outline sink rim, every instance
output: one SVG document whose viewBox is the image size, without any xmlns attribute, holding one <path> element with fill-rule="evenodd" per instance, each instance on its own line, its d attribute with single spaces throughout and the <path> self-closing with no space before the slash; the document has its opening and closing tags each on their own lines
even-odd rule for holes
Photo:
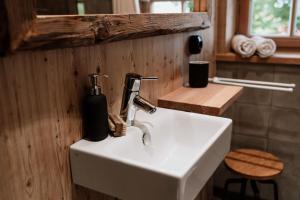
<svg viewBox="0 0 300 200">
<path fill-rule="evenodd" d="M 97 142 L 93 142 L 89 141 L 83 139 L 75 143 L 70 146 L 70 150 L 75 151 L 73 153 L 80 152 L 92 155 L 100 158 L 127 165 L 133 167 L 159 174 L 170 177 L 178 179 L 184 179 L 184 177 L 188 175 L 191 170 L 195 167 L 197 163 L 208 150 L 216 141 L 225 130 L 231 125 L 232 121 L 231 119 L 213 116 L 182 111 L 171 109 L 167 109 L 158 107 L 157 111 L 158 110 L 168 110 L 174 112 L 179 112 L 202 117 L 211 120 L 211 118 L 215 118 L 222 121 L 222 126 L 215 132 L 213 136 L 208 139 L 197 151 L 198 152 L 196 156 L 190 157 L 192 163 L 186 167 L 184 167 L 180 170 L 174 171 L 167 170 L 169 169 L 155 167 L 146 163 L 142 161 L 136 160 L 126 157 L 112 153 L 106 150 L 104 151 L 99 150 L 98 152 L 93 151 L 89 148 L 81 148 L 87 145 L 97 146 L 100 142 L 102 144 L 100 149 L 105 147 L 110 144 L 113 140 L 117 140 L 122 139 L 126 140 L 127 135 L 122 138 L 116 138 L 109 135 L 105 140 Z M 130 134 L 131 129 L 127 130 L 127 134 Z M 105 144 L 102 143 L 105 142 Z"/>
</svg>

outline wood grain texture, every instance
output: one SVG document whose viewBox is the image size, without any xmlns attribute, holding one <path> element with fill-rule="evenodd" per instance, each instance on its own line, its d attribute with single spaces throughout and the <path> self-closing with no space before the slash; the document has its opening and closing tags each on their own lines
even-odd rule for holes
<svg viewBox="0 0 300 200">
<path fill-rule="evenodd" d="M 206 12 L 208 8 L 208 0 L 200 0 L 200 12 Z"/>
<path fill-rule="evenodd" d="M 232 151 L 227 154 L 225 159 L 225 163 L 228 168 L 241 175 L 247 178 L 254 180 L 267 180 L 271 179 L 275 177 L 283 171 L 284 165 L 280 159 L 272 154 L 267 152 L 262 151 L 253 149 L 238 149 L 233 151 Z"/>
<path fill-rule="evenodd" d="M 256 55 L 251 57 L 252 58 L 243 58 L 239 55 L 234 53 L 220 53 L 216 55 L 217 62 L 218 61 L 227 62 L 235 62 L 250 63 L 254 63 L 273 64 L 280 64 L 299 65 L 300 63 L 300 54 L 299 52 L 281 51 L 283 52 L 277 51 L 272 57 L 266 58 L 260 58 L 260 57 Z"/>
<path fill-rule="evenodd" d="M 92 45 L 98 43 L 104 43 L 121 40 L 141 38 L 151 36 L 169 34 L 181 32 L 199 30 L 208 28 L 210 24 L 207 13 L 187 13 L 185 14 L 138 14 L 116 15 L 96 15 L 74 16 L 39 16 L 37 19 L 35 24 L 25 37 L 19 49 L 20 50 L 37 49 L 35 48 L 43 49 L 80 46 Z"/>
<path fill-rule="evenodd" d="M 200 55 L 191 55 L 190 58 L 191 61 L 196 61 L 200 60 L 209 61 L 210 63 L 209 77 L 214 77 L 216 73 L 216 61 L 215 57 L 216 51 L 216 41 L 218 40 L 216 32 L 217 28 L 216 24 L 217 18 L 215 10 L 216 5 L 217 1 L 215 0 L 211 0 L 206 2 L 207 4 L 207 11 L 209 18 L 210 24 L 210 28 L 201 31 L 201 35 L 204 39 L 204 45 L 202 51 Z M 184 77 L 184 81 L 188 81 L 188 77 Z M 183 74 L 187 75 L 189 73 L 187 72 Z"/>
<path fill-rule="evenodd" d="M 201 0 L 193 0 L 194 6 L 194 10 L 192 11 L 196 12 L 200 12 L 200 8 Z"/>
<path fill-rule="evenodd" d="M 102 80 L 103 91 L 108 96 L 110 112 L 119 112 L 124 77 L 127 72 L 136 72 L 145 75 L 155 75 L 161 78 L 156 82 L 144 82 L 142 88 L 142 96 L 156 103 L 157 98 L 181 86 L 187 70 L 188 57 L 186 43 L 190 34 L 199 34 L 199 32 L 192 32 L 178 34 L 123 41 L 93 46 L 68 49 L 60 49 L 49 51 L 21 52 L 0 59 L 0 90 L 4 95 L 0 95 L 0 186 L 0 199 L 13 200 L 23 199 L 28 200 L 53 199 L 80 200 L 115 200 L 115 198 L 72 184 L 69 163 L 69 145 L 82 138 L 80 111 L 81 100 L 84 95 L 88 83 L 87 74 L 96 72 L 109 74 L 110 79 Z M 57 26 L 52 33 L 46 33 L 53 28 L 47 21 L 47 17 L 38 18 L 46 21 L 39 24 L 41 28 L 36 27 L 30 32 L 26 31 L 34 18 L 30 4 L 25 5 L 28 0 L 16 4 L 17 0 L 7 0 L 10 10 L 10 16 L 13 20 L 13 9 L 15 5 L 25 8 L 25 15 L 30 17 L 21 17 L 24 22 L 20 27 L 16 26 L 21 14 L 17 13 L 15 22 L 9 27 L 13 35 L 11 50 L 18 49 L 21 42 L 24 49 L 31 49 L 26 47 L 30 39 L 34 40 L 32 48 L 41 48 L 44 44 L 47 48 L 70 47 L 105 42 L 98 34 L 99 28 L 97 24 L 83 22 L 83 26 L 76 26 L 73 21 L 65 23 L 57 18 Z M 207 60 L 212 58 L 212 50 L 210 45 L 206 45 L 207 50 L 192 58 Z M 117 39 L 108 37 L 110 41 L 119 40 L 118 31 L 125 27 L 116 20 L 113 29 Z M 48 34 L 50 38 L 54 38 L 55 42 L 49 44 L 44 40 L 39 38 L 40 30 L 44 37 Z M 202 34 L 209 43 L 213 45 L 213 39 L 210 35 L 211 31 L 206 31 Z M 210 199 L 205 187 L 200 196 L 201 200 Z M 129 37 L 125 39 L 136 38 L 132 31 Z M 92 27 L 93 33 L 87 31 L 87 27 Z M 182 24 L 173 23 L 177 26 L 178 30 Z M 167 34 L 163 29 L 159 34 Z M 107 22 L 105 29 L 111 25 Z M 166 18 L 164 21 L 170 23 Z M 185 22 L 181 21 L 184 27 Z M 148 33 L 144 36 L 152 35 Z"/>
<path fill-rule="evenodd" d="M 100 14 L 77 16 L 79 15 L 36 16 L 36 0 L 4 0 L 0 5 L 0 21 L 4 27 L 0 34 L 0 51 L 10 53 L 19 50 L 38 49 L 64 48 L 92 45 L 94 44 L 121 40 L 168 34 L 205 29 L 209 27 L 209 22 L 207 13 L 190 13 L 168 14 L 138 14 L 106 15 Z M 69 3 L 62 9 L 67 9 L 73 3 Z M 1 43 L 9 39 L 9 45 Z M 70 8 L 70 12 L 74 12 L 74 8 Z"/>
<path fill-rule="evenodd" d="M 217 39 L 218 37 L 217 44 L 217 51 L 218 53 L 222 53 L 229 52 L 231 48 L 231 41 L 232 37 L 236 34 L 237 17 L 238 11 L 238 0 L 225 0 L 223 1 L 218 1 L 217 10 L 217 16 L 218 16 L 216 29 L 217 33 Z"/>
<path fill-rule="evenodd" d="M 238 14 L 238 30 L 240 34 L 249 35 L 249 29 L 250 25 L 249 23 L 251 2 L 250 0 L 242 0 L 244 1 L 239 1 Z"/>
<path fill-rule="evenodd" d="M 208 1 L 206 0 L 193 0 L 194 6 L 194 12 L 207 12 L 209 6 L 208 5 Z"/>
<path fill-rule="evenodd" d="M 125 74 L 129 72 L 134 72 L 149 76 L 159 76 L 159 81 L 143 82 L 141 95 L 155 104 L 158 97 L 166 94 L 183 85 L 183 74 L 188 66 L 188 55 L 186 51 L 186 43 L 190 34 L 199 34 L 199 32 L 193 33 L 184 33 L 116 42 L 88 47 L 62 49 L 47 51 L 21 52 L 0 59 L 0 119 L 0 199 L 11 200 L 34 200 L 49 199 L 80 200 L 114 200 L 114 198 L 72 184 L 69 159 L 69 146 L 82 137 L 82 131 L 80 112 L 80 105 L 88 84 L 88 74 L 97 72 L 108 74 L 110 78 L 101 80 L 103 92 L 107 95 L 110 112 L 119 113 Z M 210 59 L 204 55 L 203 59 Z"/>
<path fill-rule="evenodd" d="M 217 84 L 208 84 L 207 88 L 190 88 L 182 87 L 158 99 L 158 106 L 165 108 L 167 108 L 185 111 L 198 113 L 211 115 L 218 116 L 222 115 L 227 108 L 240 96 L 242 91 L 242 87 L 230 86 L 223 85 Z"/>
<path fill-rule="evenodd" d="M 36 4 L 35 0 L 3 0 L 5 5 L 5 8 L 7 16 L 9 34 L 10 46 L 10 51 L 12 51 L 16 50 L 23 39 L 24 37 L 31 28 L 33 24 L 36 17 L 35 8 Z M 1 13 L 3 11 L 1 10 L 0 10 Z"/>
</svg>

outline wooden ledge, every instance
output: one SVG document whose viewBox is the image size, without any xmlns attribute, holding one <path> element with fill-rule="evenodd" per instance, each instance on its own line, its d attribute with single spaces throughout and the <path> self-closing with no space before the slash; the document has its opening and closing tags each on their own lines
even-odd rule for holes
<svg viewBox="0 0 300 200">
<path fill-rule="evenodd" d="M 219 116 L 223 114 L 230 105 L 232 105 L 235 100 L 241 95 L 242 91 L 242 87 L 217 84 L 208 84 L 207 88 L 191 88 L 181 87 L 174 91 L 158 99 L 158 106 L 160 107 L 178 110 L 198 113 L 210 115 Z"/>
<path fill-rule="evenodd" d="M 300 65 L 300 52 L 277 52 L 275 55 L 269 58 L 259 58 L 261 57 L 255 55 L 250 58 L 243 58 L 239 55 L 234 53 L 220 53 L 216 55 L 216 59 L 217 61 L 226 62 L 235 62 L 254 63 L 273 64 L 281 64 L 296 65 Z"/>
<path fill-rule="evenodd" d="M 210 24 L 208 13 L 200 12 L 198 13 L 170 14 L 134 14 L 112 15 L 99 14 L 97 15 L 86 15 L 82 16 L 78 15 L 50 16 L 38 16 L 34 24 L 23 40 L 17 50 L 45 49 L 58 48 L 62 48 L 91 45 L 129 39 L 133 39 L 159 35 L 163 35 L 182 32 L 200 30 L 209 28 Z"/>
</svg>

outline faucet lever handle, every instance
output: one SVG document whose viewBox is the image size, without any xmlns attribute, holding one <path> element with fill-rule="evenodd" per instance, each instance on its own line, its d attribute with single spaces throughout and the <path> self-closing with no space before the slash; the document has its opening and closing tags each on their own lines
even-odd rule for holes
<svg viewBox="0 0 300 200">
<path fill-rule="evenodd" d="M 153 77 L 149 76 L 151 77 L 141 77 L 141 80 L 158 80 L 158 77 L 151 76 Z"/>
</svg>

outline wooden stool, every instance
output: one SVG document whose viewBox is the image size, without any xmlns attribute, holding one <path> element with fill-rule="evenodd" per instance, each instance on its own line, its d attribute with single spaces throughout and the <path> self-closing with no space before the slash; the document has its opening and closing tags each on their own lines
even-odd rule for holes
<svg viewBox="0 0 300 200">
<path fill-rule="evenodd" d="M 225 193 L 223 199 L 226 197 L 228 189 L 229 184 L 234 183 L 240 183 L 241 185 L 240 195 L 240 199 L 245 199 L 246 188 L 248 180 L 250 180 L 251 187 L 253 191 L 256 198 L 259 198 L 259 190 L 257 186 L 257 182 L 265 184 L 272 184 L 274 189 L 274 200 L 278 200 L 278 188 L 277 184 L 274 179 L 278 175 L 283 171 L 284 165 L 280 159 L 272 154 L 262 151 L 251 149 L 238 149 L 228 153 L 225 158 L 225 163 L 228 168 L 239 175 L 243 178 L 235 179 L 229 179 L 226 181 L 224 189 Z"/>
</svg>

